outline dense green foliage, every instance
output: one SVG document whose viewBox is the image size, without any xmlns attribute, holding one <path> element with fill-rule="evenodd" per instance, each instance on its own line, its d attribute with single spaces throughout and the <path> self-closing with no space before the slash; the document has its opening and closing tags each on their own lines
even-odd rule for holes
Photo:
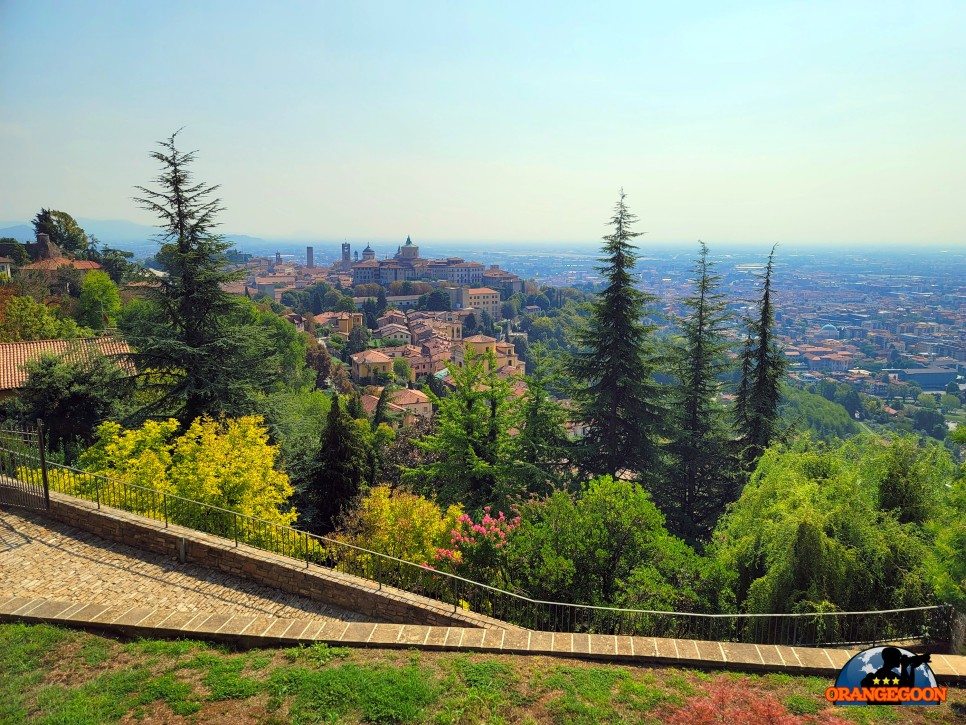
<svg viewBox="0 0 966 725">
<path fill-rule="evenodd" d="M 833 446 L 811 443 L 806 437 L 787 450 L 777 446 L 765 452 L 741 497 L 717 529 L 713 556 L 737 576 L 735 590 L 746 611 L 760 612 L 888 609 L 930 603 L 931 590 L 924 567 L 931 543 L 923 524 L 936 515 L 954 471 L 948 454 L 938 446 L 919 448 L 914 438 L 885 440 L 864 436 Z"/>
<path fill-rule="evenodd" d="M 526 504 L 520 508 L 521 521 L 508 546 L 509 572 L 515 585 L 534 599 L 687 611 L 710 611 L 727 602 L 727 591 L 720 587 L 720 577 L 701 575 L 706 564 L 682 541 L 669 535 L 664 526 L 664 518 L 641 485 L 605 476 L 588 482 L 576 496 L 559 490 L 544 500 Z"/>
<path fill-rule="evenodd" d="M 859 433 L 859 427 L 843 406 L 824 397 L 803 390 L 787 386 L 783 389 L 780 409 L 781 424 L 790 430 L 807 433 L 814 439 L 828 441 L 836 438 L 843 439 Z"/>
<path fill-rule="evenodd" d="M 127 372 L 118 366 L 116 362 L 98 353 L 77 349 L 65 356 L 44 355 L 26 365 L 28 377 L 13 407 L 13 414 L 22 424 L 33 426 L 39 418 L 45 421 L 49 435 L 48 445 L 58 449 L 92 442 L 97 426 L 122 414 L 124 399 L 129 387 Z"/>
</svg>

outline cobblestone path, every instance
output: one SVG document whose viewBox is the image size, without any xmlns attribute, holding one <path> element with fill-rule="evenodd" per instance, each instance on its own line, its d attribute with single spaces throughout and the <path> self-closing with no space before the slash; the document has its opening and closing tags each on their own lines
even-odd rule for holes
<svg viewBox="0 0 966 725">
<path fill-rule="evenodd" d="M 286 618 L 318 617 L 327 620 L 370 621 L 374 618 L 275 590 L 229 574 L 132 548 L 64 525 L 27 510 L 0 507 L 0 595 L 38 598 L 112 605 L 148 606 L 173 610 L 242 614 Z"/>
</svg>

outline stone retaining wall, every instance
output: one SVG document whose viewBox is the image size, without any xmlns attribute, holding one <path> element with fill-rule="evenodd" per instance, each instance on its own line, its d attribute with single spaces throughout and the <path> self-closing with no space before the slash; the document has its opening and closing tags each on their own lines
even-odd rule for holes
<svg viewBox="0 0 966 725">
<path fill-rule="evenodd" d="M 94 503 L 51 492 L 50 510 L 42 513 L 65 524 L 123 544 L 240 576 L 273 588 L 370 616 L 379 621 L 407 624 L 479 628 L 518 629 L 511 625 L 431 599 L 418 596 L 371 581 L 268 552 L 189 529 L 107 507 L 97 508 Z"/>
</svg>

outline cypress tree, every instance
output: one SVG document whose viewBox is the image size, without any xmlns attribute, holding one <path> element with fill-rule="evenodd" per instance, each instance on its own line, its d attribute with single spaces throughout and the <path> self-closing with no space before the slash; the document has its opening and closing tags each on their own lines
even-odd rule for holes
<svg viewBox="0 0 966 725">
<path fill-rule="evenodd" d="M 156 415 L 176 415 L 184 426 L 203 414 L 236 416 L 251 413 L 256 407 L 255 396 L 279 379 L 278 359 L 257 317 L 243 301 L 222 291 L 221 284 L 238 280 L 240 275 L 226 271 L 228 242 L 214 232 L 216 214 L 222 210 L 219 199 L 211 197 L 218 187 L 193 182 L 189 167 L 196 154 L 181 152 L 175 146 L 176 133 L 159 144 L 162 149 L 151 154 L 163 167 L 155 181 L 160 190 L 136 187 L 143 195 L 135 200 L 161 219 L 159 239 L 162 245 L 156 257 L 165 275 L 149 291 L 149 304 L 144 311 L 121 322 L 122 332 L 136 350 L 135 362 L 157 394 L 153 402 L 140 412 L 140 417 Z"/>
<path fill-rule="evenodd" d="M 776 340 L 772 294 L 772 279 L 775 248 L 773 247 L 769 255 L 763 280 L 762 294 L 757 306 L 757 317 L 748 322 L 748 334 L 740 358 L 741 375 L 736 394 L 733 415 L 740 455 L 749 467 L 757 460 L 768 446 L 780 433 L 779 405 L 781 397 L 781 388 L 787 364 Z"/>
<path fill-rule="evenodd" d="M 636 218 L 627 207 L 622 189 L 610 223 L 614 231 L 605 237 L 604 256 L 598 269 L 606 278 L 607 286 L 594 300 L 590 319 L 575 331 L 574 339 L 579 348 L 568 360 L 568 371 L 573 383 L 571 395 L 576 405 L 575 420 L 589 426 L 586 435 L 577 445 L 578 461 L 584 473 L 617 475 L 626 473 L 640 478 L 656 471 L 660 458 L 658 443 L 664 411 L 659 387 L 652 377 L 655 353 L 650 338 L 656 326 L 643 323 L 647 307 L 657 299 L 633 286 L 632 274 L 638 256 L 632 240 L 641 234 L 631 230 Z"/>
<path fill-rule="evenodd" d="M 700 241 L 700 251 L 693 270 L 694 292 L 682 301 L 688 313 L 680 322 L 683 340 L 669 351 L 670 371 L 675 379 L 669 394 L 673 421 L 668 448 L 672 461 L 667 474 L 655 492 L 657 501 L 668 518 L 668 525 L 672 532 L 694 543 L 708 535 L 728 502 L 735 498 L 734 460 L 731 454 L 731 437 L 725 409 L 718 399 L 721 378 L 729 368 L 725 353 L 728 348 L 724 328 L 727 317 L 725 295 L 719 291 L 721 278 L 714 270 L 714 263 L 708 259 L 708 246 Z"/>
<path fill-rule="evenodd" d="M 363 491 L 369 484 L 368 476 L 371 471 L 371 452 L 362 431 L 353 419 L 343 410 L 338 396 L 333 396 L 326 427 L 322 434 L 320 451 L 317 457 L 314 474 L 306 492 L 311 511 L 312 528 L 326 533 L 334 528 L 333 520 L 340 512 L 344 504 Z"/>
</svg>

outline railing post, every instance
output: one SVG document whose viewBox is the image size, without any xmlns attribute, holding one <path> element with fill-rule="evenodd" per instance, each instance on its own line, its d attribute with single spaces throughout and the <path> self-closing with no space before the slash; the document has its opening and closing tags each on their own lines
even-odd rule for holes
<svg viewBox="0 0 966 725">
<path fill-rule="evenodd" d="M 238 544 L 238 528 L 237 523 L 238 515 L 233 513 L 232 517 L 233 525 L 233 530 L 235 545 L 237 548 Z"/>
<path fill-rule="evenodd" d="M 49 483 L 46 459 L 45 443 L 44 438 L 44 427 L 42 419 L 38 419 L 37 423 L 38 427 L 38 449 L 40 461 L 45 505 L 45 510 L 49 510 L 50 506 L 49 487 Z"/>
<path fill-rule="evenodd" d="M 164 516 L 165 528 L 168 528 L 168 521 L 167 498 L 167 494 L 163 492 L 163 514 Z"/>
</svg>

